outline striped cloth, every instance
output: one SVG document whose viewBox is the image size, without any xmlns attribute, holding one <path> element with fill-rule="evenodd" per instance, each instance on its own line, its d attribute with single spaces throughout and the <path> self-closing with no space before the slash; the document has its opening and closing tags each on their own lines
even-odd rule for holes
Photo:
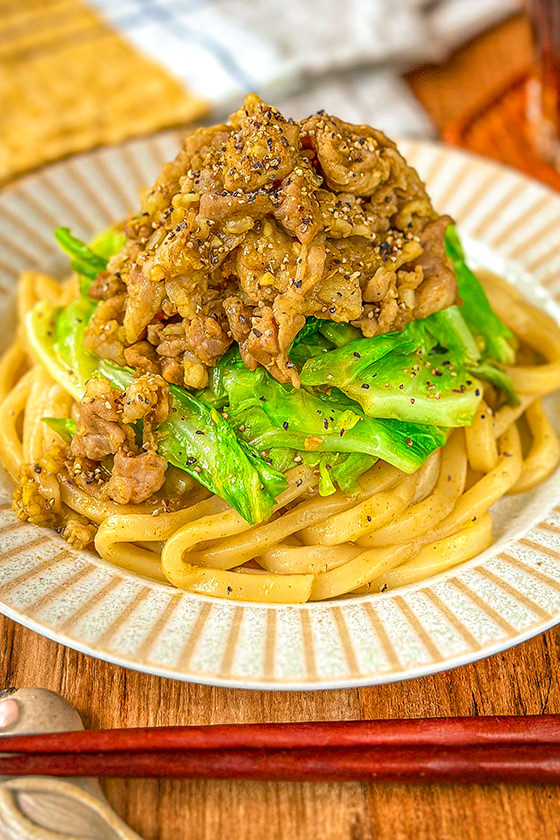
<svg viewBox="0 0 560 840">
<path fill-rule="evenodd" d="M 431 123 L 400 77 L 403 70 L 425 62 L 440 60 L 451 48 L 516 8 L 519 0 L 275 0 L 88 0 L 3 0 L 0 21 L 0 183 L 32 167 L 67 154 L 169 126 L 187 123 L 212 111 L 217 118 L 238 105 L 244 94 L 253 89 L 297 118 L 323 107 L 351 121 L 371 122 L 393 134 L 430 134 Z"/>
</svg>

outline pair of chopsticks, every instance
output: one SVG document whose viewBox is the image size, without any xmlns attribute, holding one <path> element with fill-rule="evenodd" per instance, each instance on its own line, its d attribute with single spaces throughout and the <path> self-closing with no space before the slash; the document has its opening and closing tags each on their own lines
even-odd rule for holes
<svg viewBox="0 0 560 840">
<path fill-rule="evenodd" d="M 518 717 L 447 718 L 282 724 L 253 724 L 101 730 L 0 737 L 0 775 L 28 775 L 289 780 L 299 781 L 474 782 L 560 783 L 560 715 Z"/>
</svg>

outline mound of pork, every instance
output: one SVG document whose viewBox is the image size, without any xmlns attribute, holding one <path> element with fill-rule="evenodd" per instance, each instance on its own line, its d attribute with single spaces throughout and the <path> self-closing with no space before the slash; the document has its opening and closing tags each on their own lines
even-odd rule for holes
<svg viewBox="0 0 560 840">
<path fill-rule="evenodd" d="M 401 329 L 412 319 L 423 318 L 456 302 L 456 280 L 444 251 L 443 236 L 450 219 L 437 215 L 415 170 L 408 166 L 393 142 L 372 127 L 351 125 L 322 112 L 296 123 L 251 94 L 225 125 L 199 128 L 187 137 L 176 159 L 164 167 L 154 186 L 143 195 L 140 213 L 125 224 L 126 244 L 94 282 L 90 295 L 101 301 L 87 330 L 86 346 L 103 357 L 145 373 L 160 374 L 166 381 L 194 389 L 206 386 L 209 371 L 234 340 L 238 342 L 243 360 L 251 370 L 263 364 L 278 381 L 299 384 L 298 375 L 287 353 L 307 316 L 355 324 L 367 337 Z"/>
</svg>

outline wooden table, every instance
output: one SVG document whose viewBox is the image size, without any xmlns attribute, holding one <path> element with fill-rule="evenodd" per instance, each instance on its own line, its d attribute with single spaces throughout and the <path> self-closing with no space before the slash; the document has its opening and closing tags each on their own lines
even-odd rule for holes
<svg viewBox="0 0 560 840">
<path fill-rule="evenodd" d="M 4 642 L 0 657 L 0 667 L 5 683 L 20 686 L 39 685 L 59 692 L 78 708 L 87 727 L 141 726 L 174 724 L 328 719 L 339 720 L 384 717 L 560 712 L 560 690 L 556 667 L 560 656 L 560 634 L 556 629 L 505 653 L 447 673 L 394 685 L 356 690 L 292 693 L 240 691 L 171 682 L 98 662 L 31 633 L 5 619 L 0 619 L 0 637 Z M 406 840 L 531 840 L 560 837 L 560 791 L 554 787 L 490 786 L 416 786 L 394 785 L 261 783 L 134 780 L 110 780 L 105 785 L 110 800 L 121 816 L 148 840 L 309 840 Z"/>
<path fill-rule="evenodd" d="M 77 707 L 87 727 L 105 727 L 227 722 L 290 721 L 320 719 L 346 720 L 358 718 L 560 712 L 560 690 L 556 669 L 560 656 L 560 633 L 556 629 L 505 653 L 455 671 L 395 685 L 346 691 L 302 693 L 244 692 L 177 683 L 139 674 L 93 660 L 38 636 L 0 616 L 0 686 L 41 686 L 57 691 Z M 560 791 L 552 787 L 496 786 L 433 786 L 203 782 L 109 780 L 106 792 L 118 813 L 144 837 L 153 840 L 262 840 L 370 840 L 510 840 L 560 837 Z M 524 22 L 514 19 L 459 53 L 442 68 L 425 68 L 408 79 L 439 127 L 455 115 L 458 100 L 464 103 L 470 87 L 492 82 L 515 68 L 527 56 L 527 31 Z"/>
</svg>

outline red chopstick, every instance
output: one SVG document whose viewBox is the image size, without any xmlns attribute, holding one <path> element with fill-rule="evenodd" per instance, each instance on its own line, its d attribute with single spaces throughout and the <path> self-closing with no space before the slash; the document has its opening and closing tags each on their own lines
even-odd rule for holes
<svg viewBox="0 0 560 840">
<path fill-rule="evenodd" d="M 459 718 L 281 724 L 262 724 L 83 731 L 22 736 L 0 737 L 0 775 L 112 776 L 121 777 L 266 779 L 306 781 L 367 780 L 417 782 L 495 782 L 560 783 L 560 716 Z"/>
<path fill-rule="evenodd" d="M 278 749 L 397 746 L 440 746 L 454 747 L 491 744 L 560 744 L 560 715 L 537 715 L 533 716 L 507 716 L 390 720 L 264 724 L 243 724 L 134 728 L 69 732 L 16 736 L 5 736 L 0 739 L 0 753 L 48 753 L 187 750 Z"/>
<path fill-rule="evenodd" d="M 556 745 L 494 745 L 462 747 L 417 747 L 333 748 L 278 750 L 235 749 L 150 752 L 69 753 L 24 755 L 0 757 L 0 775 L 33 775 L 162 778 L 240 779 L 307 781 L 365 781 L 423 783 L 480 783 L 493 782 L 528 783 L 560 783 L 560 748 Z"/>
</svg>

